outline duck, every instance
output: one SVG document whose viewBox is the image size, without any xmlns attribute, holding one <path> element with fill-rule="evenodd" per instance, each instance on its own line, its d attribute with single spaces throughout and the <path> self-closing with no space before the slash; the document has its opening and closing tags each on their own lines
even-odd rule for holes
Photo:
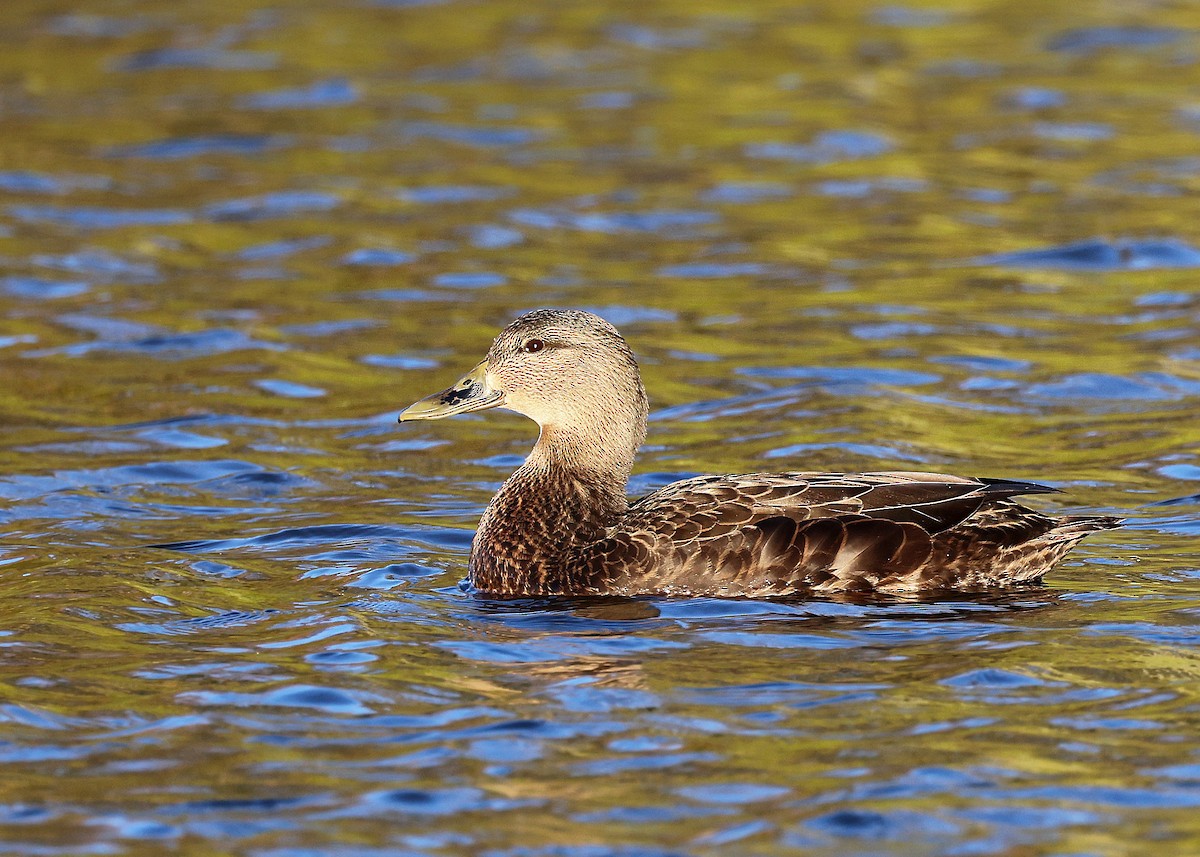
<svg viewBox="0 0 1200 857">
<path fill-rule="evenodd" d="M 1104 516 L 1054 516 L 1025 507 L 1011 498 L 1058 490 L 1031 482 L 919 472 L 826 473 L 795 471 L 700 476 L 676 481 L 631 502 L 625 493 L 636 455 L 647 434 L 648 399 L 635 355 L 616 327 L 591 312 L 569 309 L 539 309 L 521 315 L 497 334 L 484 360 L 451 387 L 415 402 L 399 414 L 399 422 L 433 420 L 500 407 L 533 419 L 540 433 L 527 458 L 504 482 L 484 510 L 471 544 L 466 584 L 477 593 L 493 596 L 661 596 L 750 598 L 817 597 L 849 593 L 892 595 L 950 591 L 977 591 L 1037 584 L 1086 535 L 1120 526 L 1120 519 Z"/>
</svg>

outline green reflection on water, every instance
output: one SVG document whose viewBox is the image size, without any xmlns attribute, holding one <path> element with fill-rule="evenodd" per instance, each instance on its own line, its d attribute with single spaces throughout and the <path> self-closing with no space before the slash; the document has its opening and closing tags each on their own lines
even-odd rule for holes
<svg viewBox="0 0 1200 857">
<path fill-rule="evenodd" d="M 1074 272 L 970 264 L 979 257 L 1097 238 L 1196 237 L 1195 13 L 1186 5 L 1139 10 L 1137 25 L 1167 34 L 1152 46 L 1089 47 L 1069 34 L 1130 21 L 1102 4 L 958 3 L 891 11 L 867 3 L 441 4 L 79 3 L 71 10 L 19 1 L 0 8 L 0 258 L 0 487 L 1 805 L 28 808 L 0 818 L 3 842 L 131 853 L 248 853 L 307 846 L 445 853 L 625 842 L 698 853 L 843 853 L 864 843 L 882 853 L 925 853 L 973 843 L 996 852 L 1125 854 L 1152 833 L 1176 854 L 1200 849 L 1191 779 L 1160 773 L 1196 757 L 1195 504 L 1143 505 L 1195 493 L 1197 308 L 1194 270 Z M 637 473 L 922 468 L 1061 482 L 1073 507 L 1129 511 L 1136 527 L 1089 543 L 1023 606 L 837 605 L 756 617 L 729 606 L 698 616 L 677 605 L 499 608 L 457 594 L 469 531 L 511 457 L 529 447 L 531 425 L 508 415 L 403 430 L 389 425 L 394 410 L 473 365 L 501 323 L 533 305 L 596 306 L 621 316 L 659 411 Z M 176 540 L 249 538 L 296 528 L 343 524 L 395 526 L 397 531 L 244 545 L 197 556 L 143 547 Z M 916 815 L 928 823 L 871 839 L 829 833 L 819 820 L 836 810 Z M 716 803 L 683 788 L 744 783 L 783 787 L 742 803 Z M 355 586 L 367 571 L 408 562 L 426 570 L 384 593 Z M 426 813 L 370 796 L 396 787 L 451 793 Z M 997 823 L 981 810 L 1061 804 L 1078 815 Z M 1067 383 L 1094 374 L 1120 376 L 1133 390 L 1100 399 Z M 346 264 L 362 249 L 408 254 L 393 265 Z M 332 701 L 285 692 L 309 684 L 338 690 Z M 554 734 L 500 728 L 522 719 L 551 723 Z"/>
</svg>

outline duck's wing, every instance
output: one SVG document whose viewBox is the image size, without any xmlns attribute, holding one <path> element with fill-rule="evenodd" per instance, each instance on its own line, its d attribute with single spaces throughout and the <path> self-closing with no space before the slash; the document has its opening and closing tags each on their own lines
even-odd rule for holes
<svg viewBox="0 0 1200 857">
<path fill-rule="evenodd" d="M 944 474 L 918 472 L 828 473 L 786 472 L 691 478 L 670 484 L 634 502 L 629 509 L 629 524 L 654 527 L 717 514 L 723 520 L 748 523 L 764 517 L 780 515 L 798 520 L 854 515 L 877 519 L 916 523 L 934 533 L 956 525 L 988 503 L 1018 495 L 1054 492 L 1058 490 L 1026 481 L 963 478 Z"/>
<path fill-rule="evenodd" d="M 632 504 L 624 521 L 579 556 L 595 591 L 630 592 L 698 593 L 760 596 L 818 590 L 868 590 L 884 588 L 928 567 L 935 538 L 983 509 L 1005 505 L 1028 512 L 1006 501 L 1011 496 L 1055 490 L 1032 483 L 964 478 L 938 474 L 893 472 L 856 474 L 823 474 L 795 472 L 695 478 L 671 484 Z M 1050 519 L 1035 515 L 1022 529 L 1044 531 Z M 1012 528 L 1021 516 L 1009 513 L 1005 526 Z"/>
</svg>

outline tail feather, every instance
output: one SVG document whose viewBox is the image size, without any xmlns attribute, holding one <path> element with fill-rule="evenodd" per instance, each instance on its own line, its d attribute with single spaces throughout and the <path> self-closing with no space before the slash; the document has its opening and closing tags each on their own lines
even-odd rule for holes
<svg viewBox="0 0 1200 857">
<path fill-rule="evenodd" d="M 1069 516 L 1061 519 L 1053 531 L 1062 533 L 1081 534 L 1118 528 L 1123 525 L 1125 519 L 1113 516 Z"/>
<path fill-rule="evenodd" d="M 1056 520 L 1053 526 L 1036 541 L 1050 545 L 1064 545 L 1067 550 L 1091 533 L 1112 529 L 1120 527 L 1124 519 L 1108 516 L 1069 516 Z"/>
</svg>

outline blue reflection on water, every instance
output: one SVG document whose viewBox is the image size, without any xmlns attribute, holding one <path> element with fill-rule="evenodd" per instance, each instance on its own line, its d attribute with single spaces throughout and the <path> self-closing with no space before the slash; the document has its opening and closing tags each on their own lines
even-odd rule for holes
<svg viewBox="0 0 1200 857">
<path fill-rule="evenodd" d="M 1112 242 L 1095 239 L 1050 248 L 1014 252 L 987 256 L 974 260 L 974 264 L 1026 268 L 1044 268 L 1086 271 L 1144 270 L 1160 268 L 1185 268 L 1200 267 L 1200 252 L 1182 241 L 1174 239 L 1148 240 L 1131 240 Z"/>
</svg>

